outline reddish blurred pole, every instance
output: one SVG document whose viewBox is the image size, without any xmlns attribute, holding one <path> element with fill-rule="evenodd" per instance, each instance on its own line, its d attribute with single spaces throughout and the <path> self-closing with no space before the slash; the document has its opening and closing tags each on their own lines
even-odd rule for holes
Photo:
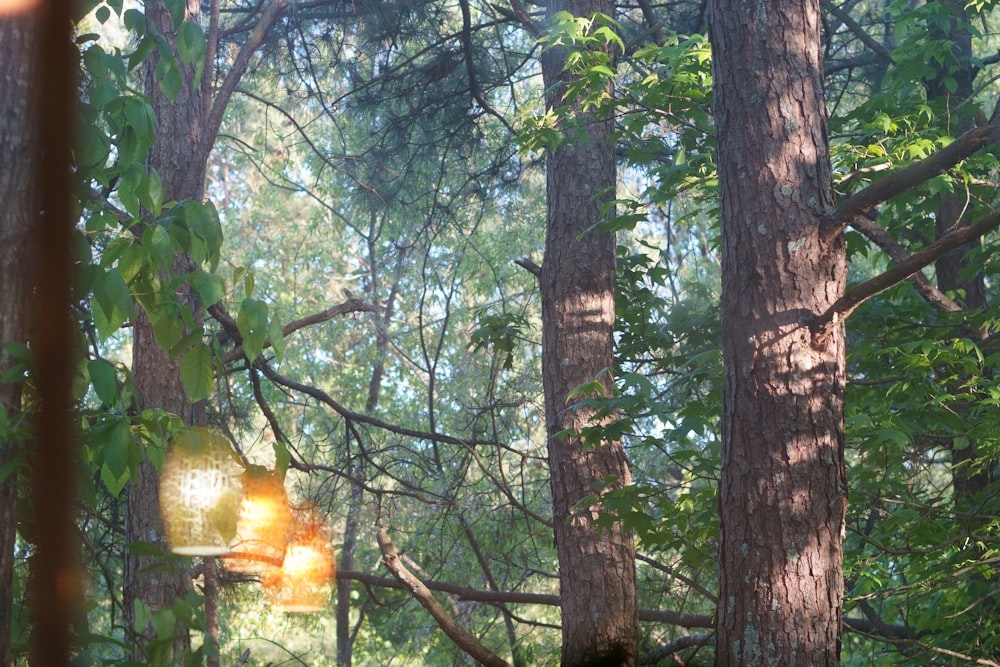
<svg viewBox="0 0 1000 667">
<path fill-rule="evenodd" d="M 77 55 L 72 40 L 72 3 L 67 0 L 43 0 L 37 7 L 40 21 L 34 56 L 37 64 L 35 85 L 39 145 L 36 182 L 38 216 L 32 246 L 36 284 L 30 339 L 40 409 L 36 414 L 30 456 L 32 471 L 32 506 L 37 520 L 37 552 L 33 558 L 31 582 L 32 632 L 29 659 L 32 666 L 57 667 L 70 665 L 72 621 L 80 586 L 73 513 L 76 452 L 71 403 L 71 386 L 75 363 L 73 327 L 70 312 L 73 217 L 71 156 L 74 141 Z"/>
</svg>

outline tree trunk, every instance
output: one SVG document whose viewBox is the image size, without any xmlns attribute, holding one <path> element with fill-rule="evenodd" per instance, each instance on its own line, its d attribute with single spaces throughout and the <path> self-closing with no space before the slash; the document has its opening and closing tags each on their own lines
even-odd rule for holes
<svg viewBox="0 0 1000 667">
<path fill-rule="evenodd" d="M 595 425 L 592 410 L 573 408 L 570 393 L 580 385 L 600 379 L 609 395 L 611 381 L 605 372 L 612 367 L 615 269 L 615 240 L 612 233 L 588 230 L 602 219 L 601 206 L 612 197 L 616 183 L 612 118 L 597 118 L 579 111 L 571 122 L 585 136 L 550 151 L 547 161 L 547 189 L 548 215 L 544 261 L 540 278 L 543 326 L 543 353 L 542 364 L 556 548 L 558 553 L 562 620 L 562 664 L 567 666 L 600 665 L 634 665 L 637 657 L 637 598 L 633 537 L 618 526 L 603 532 L 595 527 L 599 506 L 577 507 L 578 503 L 610 478 L 612 488 L 630 483 L 630 469 L 620 442 L 585 443 L 579 429 Z M 560 87 L 569 75 L 564 69 L 566 53 L 561 49 L 550 49 L 541 57 L 548 106 L 562 104 Z M 569 11 L 576 16 L 588 16 L 596 12 L 613 15 L 614 3 L 600 0 L 555 0 L 547 6 L 550 18 L 558 11 Z"/>
<path fill-rule="evenodd" d="M 33 200 L 35 167 L 33 159 L 36 154 L 35 115 L 32 109 L 34 72 L 33 57 L 36 28 L 33 17 L 21 15 L 0 16 L 0 110 L 0 164 L 5 165 L 0 171 L 0 196 L 4 202 L 0 220 L 0 359 L 0 375 L 14 363 L 4 349 L 9 342 L 26 343 L 28 334 L 28 304 L 32 289 L 29 262 L 30 231 L 36 219 Z M 0 476 L 0 667 L 12 666 L 11 654 L 13 567 L 18 511 L 16 487 L 17 470 L 13 462 L 23 454 L 22 442 L 13 433 L 0 433 Z M 12 425 L 20 418 L 22 382 L 0 382 L 0 408 Z"/>
<path fill-rule="evenodd" d="M 838 299 L 845 287 L 846 263 L 842 234 L 824 239 L 820 224 L 833 205 L 822 82 L 818 1 L 753 3 L 710 1 L 722 229 L 722 317 L 725 376 L 719 509 L 721 522 L 719 607 L 717 612 L 716 665 L 838 665 L 843 588 L 842 541 L 846 503 L 843 444 L 844 339 L 842 326 L 835 322 L 822 336 L 813 334 L 808 324 Z"/>
<path fill-rule="evenodd" d="M 972 34 L 964 3 L 953 0 L 941 0 L 939 4 L 951 13 L 949 29 L 945 30 L 938 25 L 931 26 L 931 34 L 936 38 L 952 41 L 952 51 L 958 61 L 958 70 L 943 69 L 936 78 L 928 82 L 926 88 L 929 101 L 944 102 L 947 106 L 953 135 L 957 137 L 975 126 L 973 112 L 968 108 L 962 109 L 960 104 L 973 98 L 975 73 L 972 45 Z M 968 310 L 976 310 L 987 305 L 985 279 L 981 270 L 970 271 L 969 254 L 981 248 L 981 240 L 977 238 L 943 255 L 934 265 L 938 288 L 945 293 L 955 292 L 957 301 Z M 974 466 L 973 462 L 979 457 L 977 443 L 963 438 L 951 441 L 953 483 L 956 509 L 961 512 L 974 511 L 978 504 L 976 497 L 990 485 L 993 465 Z M 970 225 L 967 215 L 969 203 L 963 192 L 942 194 L 935 223 L 937 238 L 942 237 L 953 229 Z M 984 341 L 988 335 L 983 331 L 967 331 L 958 335 L 966 335 L 978 341 Z M 952 409 L 965 418 L 970 408 L 966 403 L 953 404 Z M 956 385 L 956 391 L 965 384 L 968 378 L 960 378 Z M 945 83 L 946 79 L 954 80 L 954 90 L 949 90 Z"/>
<path fill-rule="evenodd" d="M 183 192 L 182 184 L 191 169 L 204 174 L 205 165 L 190 163 L 201 134 L 204 105 L 200 87 L 194 84 L 194 67 L 180 65 L 184 84 L 172 102 L 160 88 L 154 73 L 160 56 L 155 50 L 147 60 L 145 68 L 145 93 L 149 98 L 158 122 L 156 140 L 150 152 L 149 166 L 158 173 L 162 181 L 165 201 L 191 199 L 201 201 L 204 178 L 191 179 L 197 186 Z M 142 408 L 156 408 L 178 415 L 188 424 L 194 423 L 194 413 L 181 380 L 178 359 L 173 359 L 156 341 L 150 321 L 143 311 L 138 313 L 134 328 L 133 353 L 133 371 Z M 130 627 L 134 627 L 134 601 L 139 599 L 154 610 L 171 607 L 176 597 L 182 596 L 192 589 L 189 572 L 175 568 L 156 568 L 156 558 L 128 553 L 126 557 L 124 607 Z M 139 541 L 156 543 L 166 551 L 165 535 L 160 515 L 158 495 L 159 473 L 153 464 L 147 460 L 140 463 L 137 475 L 128 488 L 128 509 L 126 523 L 126 543 Z M 147 4 L 146 17 L 150 25 L 172 45 L 176 44 L 177 31 L 163 1 Z M 196 0 L 187 0 L 186 18 L 199 22 L 200 3 Z M 154 637 L 152 627 L 142 629 L 136 649 L 137 657 L 141 656 L 144 644 Z M 175 651 L 184 651 L 189 643 L 184 637 L 175 645 Z M 190 295 L 183 296 L 196 313 L 198 307 Z M 178 266 L 185 265 L 185 258 L 178 257 Z M 211 76 L 207 66 L 204 76 Z"/>
</svg>

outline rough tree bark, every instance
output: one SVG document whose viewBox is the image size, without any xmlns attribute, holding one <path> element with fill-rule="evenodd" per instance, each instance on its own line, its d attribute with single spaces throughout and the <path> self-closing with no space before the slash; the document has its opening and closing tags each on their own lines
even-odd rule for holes
<svg viewBox="0 0 1000 667">
<path fill-rule="evenodd" d="M 33 202 L 36 143 L 34 128 L 35 113 L 32 108 L 34 71 L 33 62 L 35 23 L 33 14 L 0 15 L 0 110 L 0 164 L 8 166 L 0 170 L 0 196 L 5 203 L 0 214 L 0 355 L 0 375 L 14 363 L 4 350 L 8 343 L 26 343 L 28 335 L 27 306 L 31 292 L 29 257 L 30 229 L 36 218 Z M 0 434 L 0 496 L 0 667 L 13 665 L 11 654 L 13 568 L 18 509 L 16 489 L 17 473 L 15 461 L 22 455 L 21 441 L 13 434 Z M 0 382 L 0 407 L 12 425 L 20 418 L 22 382 Z"/>
<path fill-rule="evenodd" d="M 194 67 L 181 65 L 183 84 L 176 98 L 171 101 L 160 88 L 154 73 L 160 55 L 154 51 L 146 63 L 144 92 L 149 98 L 158 122 L 156 140 L 149 154 L 149 166 L 159 174 L 163 184 L 164 200 L 202 199 L 204 177 L 191 179 L 195 186 L 184 192 L 181 186 L 191 169 L 204 173 L 205 165 L 192 163 L 191 158 L 200 139 L 204 109 L 201 88 L 194 85 Z M 193 423 L 193 411 L 181 379 L 178 358 L 173 358 L 157 344 L 151 322 L 140 308 L 134 326 L 133 353 L 133 371 L 141 408 L 161 409 L 179 416 L 188 424 Z M 192 590 L 190 575 L 182 569 L 157 566 L 158 558 L 127 552 L 125 566 L 124 608 L 129 627 L 135 627 L 134 602 L 140 600 L 154 610 L 173 607 L 174 600 Z M 150 542 L 167 549 L 158 500 L 159 472 L 149 460 L 139 463 L 136 476 L 127 489 L 126 543 Z M 171 44 L 176 44 L 177 30 L 163 2 L 152 2 L 147 4 L 146 15 L 148 23 Z M 136 658 L 142 658 L 145 643 L 156 637 L 152 627 L 137 629 Z M 200 21 L 200 2 L 188 0 L 185 18 Z M 183 637 L 175 646 L 175 652 L 183 652 L 190 643 Z M 189 306 L 196 306 L 188 294 Z"/>
<path fill-rule="evenodd" d="M 821 234 L 822 221 L 834 211 L 822 84 L 819 1 L 776 0 L 766 3 L 710 1 L 722 228 L 722 314 L 725 378 L 722 432 L 720 583 L 716 645 L 716 665 L 838 665 L 843 588 L 842 539 L 846 502 L 843 445 L 844 336 L 839 321 L 814 336 L 808 324 L 835 303 L 845 287 L 846 263 L 842 233 Z"/>
<path fill-rule="evenodd" d="M 603 219 L 602 206 L 613 195 L 616 182 L 612 118 L 596 118 L 578 109 L 572 122 L 582 137 L 550 151 L 547 157 L 547 224 L 544 260 L 540 275 L 543 327 L 542 365 L 555 538 L 558 555 L 562 620 L 562 664 L 575 667 L 587 665 L 634 665 L 637 657 L 637 597 L 633 537 L 616 525 L 612 530 L 599 531 L 594 524 L 600 508 L 576 506 L 609 477 L 615 487 L 630 483 L 630 469 L 620 442 L 608 440 L 597 445 L 585 443 L 579 432 L 584 427 L 594 425 L 592 410 L 571 408 L 570 393 L 580 385 L 600 379 L 610 393 L 610 380 L 604 372 L 612 367 L 615 266 L 615 240 L 612 233 L 588 230 Z M 564 69 L 566 53 L 559 48 L 547 50 L 541 59 L 548 106 L 561 105 L 562 85 L 570 74 Z M 554 0 L 548 4 L 548 18 L 561 10 L 583 18 L 598 12 L 613 16 L 615 4 L 608 0 Z"/>
</svg>

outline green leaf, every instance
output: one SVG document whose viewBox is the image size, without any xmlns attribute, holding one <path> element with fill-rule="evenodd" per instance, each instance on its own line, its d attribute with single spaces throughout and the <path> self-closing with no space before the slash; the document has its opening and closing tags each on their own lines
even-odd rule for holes
<svg viewBox="0 0 1000 667">
<path fill-rule="evenodd" d="M 91 382 L 98 397 L 105 406 L 112 406 L 117 402 L 118 396 L 118 389 L 116 373 L 114 365 L 103 359 L 93 359 L 88 362 L 88 371 Z"/>
<path fill-rule="evenodd" d="M 172 638 L 175 632 L 176 618 L 171 609 L 159 609 L 153 615 L 152 620 L 152 624 L 158 637 L 162 639 Z"/>
<path fill-rule="evenodd" d="M 162 182 L 158 174 L 153 169 L 143 176 L 142 185 L 138 193 L 141 202 L 150 212 L 153 218 L 157 218 L 161 215 L 163 202 L 163 187 Z"/>
<path fill-rule="evenodd" d="M 214 379 L 213 356 L 210 346 L 204 343 L 200 343 L 187 352 L 181 360 L 180 368 L 182 381 L 191 401 L 197 401 L 208 397 L 212 391 Z"/>
<path fill-rule="evenodd" d="M 101 460 L 115 478 L 119 478 L 129 471 L 130 425 L 127 418 L 119 418 L 111 428 L 105 431 L 106 437 L 101 448 Z"/>
<path fill-rule="evenodd" d="M 155 139 L 155 135 L 153 115 L 153 110 L 149 104 L 137 97 L 125 97 L 123 111 L 126 120 L 136 133 L 137 138 L 147 145 L 151 144 Z"/>
<path fill-rule="evenodd" d="M 157 41 L 151 36 L 144 36 L 139 42 L 134 52 L 129 56 L 128 63 L 128 70 L 131 71 L 138 65 L 142 63 L 155 46 Z M 136 10 L 127 10 L 131 12 Z"/>
<path fill-rule="evenodd" d="M 155 261 L 157 269 L 169 270 L 173 266 L 174 252 L 174 247 L 169 235 L 165 228 L 161 225 L 154 225 L 147 228 L 143 236 L 143 247 L 148 251 L 151 258 Z"/>
<path fill-rule="evenodd" d="M 183 325 L 175 312 L 168 312 L 153 320 L 153 326 L 154 334 L 159 345 L 163 348 L 169 350 L 180 340 L 184 332 Z"/>
<path fill-rule="evenodd" d="M 146 30 L 146 18 L 142 11 L 132 8 L 125 11 L 122 19 L 126 29 L 139 35 L 144 35 Z M 129 66 L 131 70 L 132 65 Z"/>
<path fill-rule="evenodd" d="M 291 453 L 285 445 L 279 441 L 275 441 L 272 445 L 275 455 L 275 469 L 274 473 L 276 478 L 283 484 L 287 472 L 290 466 L 292 458 Z"/>
<path fill-rule="evenodd" d="M 205 56 L 206 50 L 206 42 L 204 34 L 200 26 L 190 21 L 185 21 L 180 27 L 177 37 L 177 50 L 182 63 L 188 65 L 192 65 L 201 62 Z"/>
<path fill-rule="evenodd" d="M 242 303 L 237 318 L 237 326 L 243 338 L 244 353 L 248 359 L 253 360 L 262 352 L 269 324 L 268 315 L 268 306 L 264 302 L 251 298 L 246 298 Z"/>
<path fill-rule="evenodd" d="M 286 346 L 281 322 L 276 317 L 272 317 L 269 324 L 268 337 L 276 358 L 280 362 L 282 359 Z"/>
<path fill-rule="evenodd" d="M 94 289 L 94 298 L 103 316 L 103 321 L 98 323 L 98 334 L 105 339 L 119 329 L 134 313 L 134 306 L 130 292 L 122 277 L 116 269 L 111 269 L 97 278 Z"/>
<path fill-rule="evenodd" d="M 155 68 L 155 75 L 161 90 L 172 103 L 175 100 L 181 89 L 182 85 L 182 75 L 177 63 L 172 54 L 165 52 L 161 47 L 160 51 L 161 57 Z"/>
<path fill-rule="evenodd" d="M 165 0 L 164 4 L 165 4 L 171 16 L 172 21 L 175 28 L 179 27 L 184 19 L 186 7 L 186 3 L 185 0 Z"/>
<path fill-rule="evenodd" d="M 95 17 L 98 22 L 103 25 L 109 20 L 111 12 L 110 8 L 107 6 L 102 6 L 97 9 L 95 13 Z"/>
<path fill-rule="evenodd" d="M 218 275 L 202 271 L 198 271 L 191 274 L 190 281 L 192 286 L 205 306 L 211 306 L 219 302 L 225 294 L 225 285 L 223 279 Z"/>
</svg>

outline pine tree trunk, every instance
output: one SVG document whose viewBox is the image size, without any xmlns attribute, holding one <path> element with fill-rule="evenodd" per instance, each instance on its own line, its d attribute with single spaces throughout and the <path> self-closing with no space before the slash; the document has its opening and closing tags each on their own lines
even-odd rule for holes
<svg viewBox="0 0 1000 667">
<path fill-rule="evenodd" d="M 721 524 L 719 605 L 717 615 L 716 664 L 730 666 L 774 665 L 815 667 L 838 664 L 843 589 L 842 540 L 846 502 L 843 444 L 844 339 L 842 326 L 835 323 L 822 338 L 812 334 L 810 320 L 827 309 L 844 292 L 846 264 L 842 235 L 825 239 L 819 228 L 833 203 L 822 86 L 818 2 L 732 2 L 710 1 L 722 224 L 722 318 L 725 373 L 722 464 L 719 505 Z"/>
<path fill-rule="evenodd" d="M 3 348 L 10 342 L 26 343 L 28 334 L 28 304 L 31 292 L 29 247 L 31 225 L 37 220 L 33 202 L 35 164 L 32 158 L 36 155 L 34 123 L 35 114 L 31 111 L 35 25 L 31 18 L 14 15 L 0 18 L 0 110 L 0 171 L 0 195 L 4 204 L 0 219 L 0 375 L 14 363 Z M 18 514 L 16 487 L 17 473 L 16 467 L 0 477 L 0 667 L 12 665 L 11 650 L 13 573 L 14 551 Z M 22 382 L 2 382 L 0 386 L 0 407 L 12 424 L 20 417 Z M 4 470 L 23 453 L 21 442 L 12 436 L 0 433 L 0 470 Z"/>
<path fill-rule="evenodd" d="M 201 133 L 204 108 L 200 86 L 194 86 L 194 67 L 181 65 L 183 83 L 176 99 L 170 100 L 160 88 L 154 74 L 159 55 L 154 51 L 145 64 L 145 93 L 149 98 L 158 122 L 156 140 L 150 152 L 149 165 L 161 177 L 165 201 L 191 199 L 201 201 L 203 194 L 203 178 L 192 179 L 196 186 L 185 192 L 182 185 L 191 170 L 204 174 L 205 164 L 192 164 L 191 160 Z M 178 359 L 174 359 L 157 344 L 149 318 L 141 311 L 134 324 L 133 371 L 142 408 L 161 409 L 179 416 L 189 425 L 196 419 L 181 380 Z M 126 557 L 124 607 L 130 627 L 134 625 L 133 602 L 139 599 L 154 610 L 172 607 L 175 598 L 193 590 L 189 572 L 175 568 L 156 567 L 156 558 L 129 553 Z M 152 463 L 145 461 L 139 465 L 137 476 L 128 487 L 128 507 L 126 523 L 126 542 L 153 542 L 166 549 L 158 498 L 159 473 Z M 154 2 L 147 5 L 146 16 L 151 26 L 171 44 L 176 44 L 177 31 L 163 2 Z M 152 627 L 143 628 L 136 647 L 136 657 L 141 656 L 145 642 L 153 638 Z M 187 0 L 186 18 L 199 21 L 200 8 L 199 0 Z M 186 258 L 178 257 L 175 264 L 181 272 L 186 270 Z M 175 645 L 175 652 L 185 651 L 189 642 L 182 640 Z M 188 303 L 197 314 L 199 306 L 191 298 Z"/>
<path fill-rule="evenodd" d="M 630 483 L 630 469 L 620 442 L 584 443 L 578 429 L 594 424 L 592 410 L 571 408 L 570 393 L 580 385 L 598 379 L 610 386 L 610 379 L 601 373 L 612 367 L 615 269 L 615 240 L 613 234 L 588 230 L 602 219 L 601 205 L 613 194 L 616 181 L 611 119 L 597 119 L 581 112 L 572 122 L 586 136 L 551 151 L 547 161 L 548 214 L 545 253 L 540 279 L 543 323 L 543 376 L 555 539 L 558 553 L 562 620 L 562 664 L 567 666 L 602 665 L 635 665 L 637 654 L 637 600 L 633 537 L 618 526 L 607 532 L 594 527 L 599 507 L 578 508 L 576 504 L 609 477 L 614 487 Z M 549 106 L 561 105 L 559 85 L 568 75 L 564 71 L 565 53 L 559 49 L 547 51 L 541 62 Z M 599 12 L 613 16 L 614 4 L 606 1 L 557 0 L 548 4 L 549 17 L 561 9 L 583 17 Z"/>
</svg>

